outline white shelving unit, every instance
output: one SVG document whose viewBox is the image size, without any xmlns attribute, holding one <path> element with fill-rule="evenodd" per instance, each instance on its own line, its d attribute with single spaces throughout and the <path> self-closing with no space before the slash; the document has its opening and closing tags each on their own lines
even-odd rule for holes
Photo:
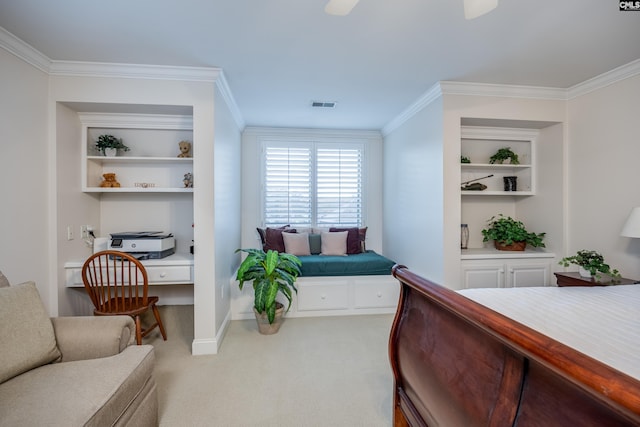
<svg viewBox="0 0 640 427">
<path fill-rule="evenodd" d="M 490 127 L 463 127 L 461 131 L 461 155 L 470 159 L 472 163 L 461 163 L 461 183 L 492 175 L 492 177 L 475 181 L 486 185 L 488 189 L 481 191 L 461 191 L 461 196 L 528 196 L 535 195 L 535 140 L 538 132 L 527 129 L 496 128 Z M 510 147 L 519 157 L 519 164 L 489 164 L 490 157 L 498 151 L 498 149 Z M 517 191 L 505 191 L 503 177 L 508 176 L 517 176 Z"/>
<path fill-rule="evenodd" d="M 82 164 L 82 192 L 116 193 L 131 192 L 154 193 L 193 192 L 193 188 L 184 186 L 185 173 L 193 174 L 193 158 L 178 158 L 178 142 L 182 140 L 193 141 L 192 120 L 191 116 L 123 114 L 81 114 L 80 118 L 83 125 L 82 136 L 83 159 Z M 95 149 L 95 141 L 100 134 L 110 134 L 122 139 L 131 150 L 124 152 L 120 150 L 117 157 L 105 157 Z M 114 173 L 121 186 L 116 188 L 100 188 L 104 173 Z"/>
</svg>

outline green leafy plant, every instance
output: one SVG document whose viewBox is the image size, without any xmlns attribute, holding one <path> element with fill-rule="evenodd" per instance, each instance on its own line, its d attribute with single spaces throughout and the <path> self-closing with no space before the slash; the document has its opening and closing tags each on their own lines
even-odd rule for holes
<svg viewBox="0 0 640 427">
<path fill-rule="evenodd" d="M 465 156 L 461 156 L 461 163 L 467 164 L 471 163 L 470 159 L 469 158 Z"/>
<path fill-rule="evenodd" d="M 498 163 L 502 164 L 505 160 L 510 159 L 510 163 L 515 165 L 519 164 L 518 155 L 512 151 L 510 147 L 502 148 L 497 151 L 494 155 L 490 157 L 490 164 Z"/>
<path fill-rule="evenodd" d="M 292 291 L 298 292 L 294 282 L 301 273 L 301 261 L 296 256 L 271 250 L 266 252 L 256 249 L 239 249 L 235 252 L 244 252 L 248 255 L 241 264 L 236 275 L 241 291 L 245 282 L 253 280 L 254 298 L 254 307 L 258 313 L 266 313 L 270 324 L 274 322 L 276 307 L 276 297 L 280 291 L 288 300 L 287 312 L 292 304 Z"/>
<path fill-rule="evenodd" d="M 104 153 L 104 149 L 111 148 L 119 149 L 125 151 L 130 151 L 129 147 L 123 144 L 122 139 L 119 139 L 112 135 L 100 135 L 97 140 L 95 144 L 96 148 L 101 152 Z"/>
<path fill-rule="evenodd" d="M 558 264 L 568 267 L 571 263 L 579 266 L 590 272 L 593 277 L 600 278 L 601 274 L 606 274 L 612 277 L 617 278 L 621 277 L 621 276 L 617 269 L 612 269 L 605 261 L 603 256 L 598 252 L 591 250 L 579 250 L 575 255 L 563 258 Z"/>
<path fill-rule="evenodd" d="M 543 240 L 547 233 L 538 233 L 528 232 L 522 222 L 500 214 L 498 217 L 494 216 L 487 221 L 488 225 L 487 228 L 482 230 L 483 239 L 484 243 L 493 240 L 506 245 L 510 245 L 516 242 L 524 242 L 534 247 L 545 247 Z"/>
</svg>

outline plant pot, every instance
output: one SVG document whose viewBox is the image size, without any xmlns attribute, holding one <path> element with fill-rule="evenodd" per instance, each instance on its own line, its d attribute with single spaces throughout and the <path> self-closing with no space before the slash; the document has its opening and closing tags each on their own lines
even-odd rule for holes
<svg viewBox="0 0 640 427">
<path fill-rule="evenodd" d="M 254 306 L 253 308 L 256 319 L 258 326 L 259 331 L 261 334 L 268 335 L 274 334 L 278 332 L 283 321 L 284 305 L 276 301 L 276 310 L 273 324 L 270 324 L 266 312 L 258 313 Z"/>
<path fill-rule="evenodd" d="M 582 277 L 587 278 L 591 278 L 592 276 L 592 275 L 589 270 L 586 269 L 580 266 L 579 267 L 579 275 Z"/>
<path fill-rule="evenodd" d="M 525 241 L 515 242 L 509 245 L 506 245 L 502 243 L 495 240 L 494 241 L 494 245 L 497 250 L 510 251 L 524 251 L 526 247 L 526 243 Z"/>
<path fill-rule="evenodd" d="M 115 157 L 117 154 L 117 149 L 115 148 L 105 148 L 103 151 L 104 155 L 107 157 Z"/>
</svg>

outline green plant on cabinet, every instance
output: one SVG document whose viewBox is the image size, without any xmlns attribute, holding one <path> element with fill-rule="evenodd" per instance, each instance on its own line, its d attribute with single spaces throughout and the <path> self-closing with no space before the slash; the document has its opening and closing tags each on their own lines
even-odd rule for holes
<svg viewBox="0 0 640 427">
<path fill-rule="evenodd" d="M 504 245 L 511 245 L 518 242 L 525 242 L 529 245 L 535 247 L 545 247 L 543 240 L 547 233 L 535 233 L 527 231 L 523 223 L 510 217 L 499 214 L 490 218 L 487 222 L 487 227 L 481 231 L 483 238 L 483 243 L 492 240 Z"/>
</svg>

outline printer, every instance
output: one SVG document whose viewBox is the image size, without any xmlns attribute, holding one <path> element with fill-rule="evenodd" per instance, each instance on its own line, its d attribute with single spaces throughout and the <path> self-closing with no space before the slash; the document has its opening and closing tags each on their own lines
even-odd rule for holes
<svg viewBox="0 0 640 427">
<path fill-rule="evenodd" d="M 145 231 L 143 232 L 122 232 L 110 234 L 111 238 L 109 244 L 109 249 L 128 253 L 139 259 L 159 259 L 164 258 L 175 253 L 175 239 L 171 233 L 166 233 L 159 231 Z"/>
</svg>

